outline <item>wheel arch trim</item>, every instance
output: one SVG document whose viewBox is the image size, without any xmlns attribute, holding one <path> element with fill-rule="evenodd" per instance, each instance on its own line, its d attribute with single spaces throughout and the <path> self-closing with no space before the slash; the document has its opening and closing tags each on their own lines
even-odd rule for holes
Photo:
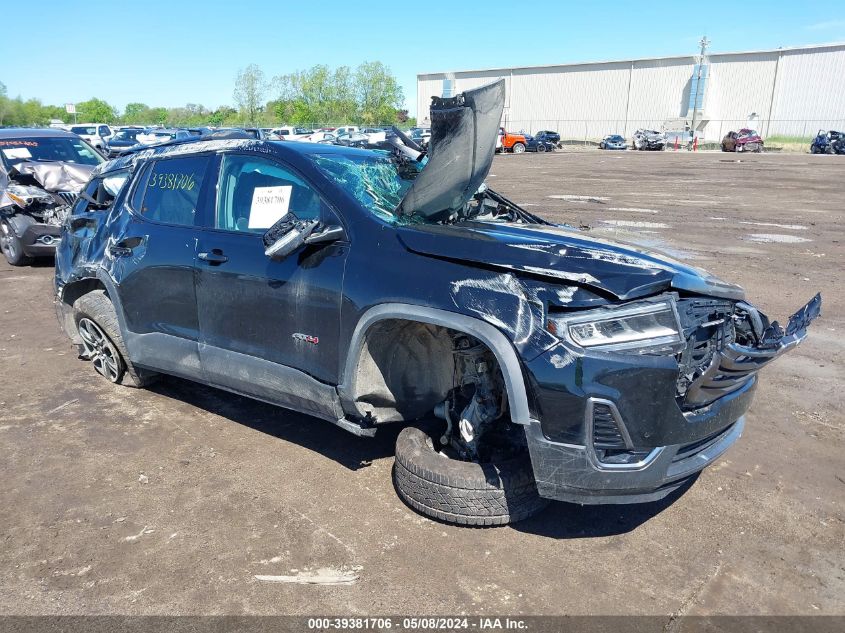
<svg viewBox="0 0 845 633">
<path fill-rule="evenodd" d="M 367 334 L 373 325 L 384 320 L 395 319 L 421 322 L 457 330 L 475 337 L 487 345 L 498 361 L 504 377 L 512 421 L 516 423 L 526 425 L 531 423 L 526 386 L 520 361 L 512 344 L 503 333 L 492 325 L 474 317 L 426 306 L 398 303 L 386 303 L 371 307 L 360 317 L 351 338 L 338 389 L 344 409 L 349 413 L 361 415 L 354 399 L 356 388 L 356 370 Z"/>
</svg>

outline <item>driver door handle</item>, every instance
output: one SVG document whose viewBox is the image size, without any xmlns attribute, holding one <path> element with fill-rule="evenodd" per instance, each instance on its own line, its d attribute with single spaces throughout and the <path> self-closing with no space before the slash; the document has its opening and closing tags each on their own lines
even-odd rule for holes
<svg viewBox="0 0 845 633">
<path fill-rule="evenodd" d="M 199 259 L 204 261 L 212 265 L 219 265 L 224 263 L 228 261 L 228 257 L 223 254 L 221 250 L 217 249 L 213 249 L 212 251 L 208 252 L 203 252 L 198 255 Z"/>
</svg>

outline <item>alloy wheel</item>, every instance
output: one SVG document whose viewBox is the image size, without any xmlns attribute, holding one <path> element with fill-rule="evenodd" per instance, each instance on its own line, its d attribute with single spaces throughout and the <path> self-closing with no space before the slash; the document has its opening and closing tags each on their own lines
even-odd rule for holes
<svg viewBox="0 0 845 633">
<path fill-rule="evenodd" d="M 122 361 L 118 352 L 112 343 L 100 327 L 95 322 L 85 317 L 78 322 L 78 331 L 83 342 L 84 357 L 92 362 L 96 371 L 113 383 L 117 383 L 123 374 Z"/>
</svg>

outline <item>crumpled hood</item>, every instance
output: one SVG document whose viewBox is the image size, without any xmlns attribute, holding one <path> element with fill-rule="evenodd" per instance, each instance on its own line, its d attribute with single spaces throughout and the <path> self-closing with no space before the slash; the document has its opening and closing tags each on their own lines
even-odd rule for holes
<svg viewBox="0 0 845 633">
<path fill-rule="evenodd" d="M 51 162 L 24 161 L 15 165 L 14 170 L 22 175 L 31 177 L 46 191 L 55 193 L 60 191 L 79 192 L 91 177 L 94 166 L 59 161 Z"/>
<path fill-rule="evenodd" d="M 450 98 L 434 97 L 430 112 L 431 134 L 427 163 L 405 195 L 398 208 L 400 215 L 415 215 L 427 218 L 446 215 L 463 207 L 483 183 L 492 165 L 505 98 L 505 83 L 503 79 Z"/>
<path fill-rule="evenodd" d="M 513 223 L 464 222 L 456 225 L 411 225 L 397 228 L 399 239 L 407 249 L 419 254 L 530 274 L 584 287 L 611 295 L 619 300 L 629 300 L 672 289 L 737 300 L 744 300 L 744 291 L 739 287 L 725 282 L 701 270 L 684 264 L 657 252 L 590 237 L 580 231 L 560 226 L 518 224 Z"/>
</svg>

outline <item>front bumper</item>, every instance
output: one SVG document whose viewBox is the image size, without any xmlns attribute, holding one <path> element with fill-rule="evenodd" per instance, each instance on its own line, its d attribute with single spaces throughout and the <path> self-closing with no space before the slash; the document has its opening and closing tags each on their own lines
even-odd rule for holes
<svg viewBox="0 0 845 633">
<path fill-rule="evenodd" d="M 551 499 L 588 505 L 644 503 L 659 500 L 678 488 L 714 461 L 739 439 L 744 428 L 745 418 L 741 416 L 726 428 L 695 442 L 654 448 L 633 468 L 613 469 L 599 463 L 591 447 L 552 442 L 544 436 L 539 421 L 533 421 L 525 430 L 539 496 Z"/>
<path fill-rule="evenodd" d="M 20 239 L 24 254 L 31 257 L 47 256 L 51 256 L 55 254 L 55 250 L 61 239 L 61 227 L 47 224 L 31 224 L 24 232 Z"/>
<path fill-rule="evenodd" d="M 723 346 L 685 391 L 683 410 L 676 390 L 679 368 L 673 356 L 617 354 L 574 348 L 560 343 L 524 365 L 533 388 L 532 422 L 524 428 L 539 494 L 547 498 L 584 504 L 653 502 L 672 492 L 715 460 L 739 439 L 756 388 L 758 370 L 799 344 L 806 337 L 809 324 L 820 314 L 821 298 L 817 295 L 791 317 L 784 329 L 775 322 L 762 330 L 759 345 L 747 348 L 732 342 Z"/>
</svg>

